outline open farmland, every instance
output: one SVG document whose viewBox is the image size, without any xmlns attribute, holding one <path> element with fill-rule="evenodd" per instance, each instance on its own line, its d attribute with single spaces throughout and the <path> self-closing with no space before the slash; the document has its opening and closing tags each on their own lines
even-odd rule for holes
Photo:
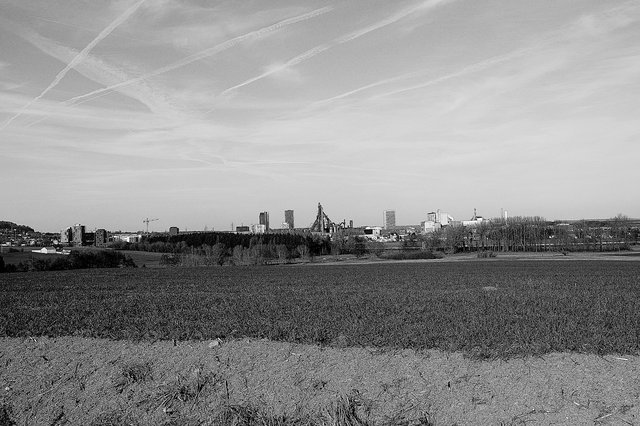
<svg viewBox="0 0 640 426">
<path fill-rule="evenodd" d="M 3 275 L 0 287 L 0 336 L 76 336 L 142 340 L 189 340 L 238 337 L 268 338 L 272 340 L 338 346 L 386 347 L 459 351 L 475 358 L 509 357 L 571 351 L 600 354 L 638 354 L 640 347 L 640 262 L 596 261 L 546 262 L 489 262 L 388 264 L 238 268 L 84 270 Z"/>
</svg>

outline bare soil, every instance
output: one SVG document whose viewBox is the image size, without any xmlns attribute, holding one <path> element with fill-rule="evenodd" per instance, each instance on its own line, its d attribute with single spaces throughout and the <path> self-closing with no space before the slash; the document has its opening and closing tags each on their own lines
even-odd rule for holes
<svg viewBox="0 0 640 426">
<path fill-rule="evenodd" d="M 0 406 L 16 425 L 104 424 L 214 424 L 216 416 L 224 407 L 235 406 L 251 407 L 273 414 L 326 416 L 337 403 L 348 398 L 357 405 L 360 418 L 379 424 L 424 424 L 424 418 L 437 425 L 520 424 L 640 424 L 640 356 L 603 356 L 567 353 L 508 360 L 476 361 L 456 353 L 366 348 L 341 348 L 339 338 L 332 348 L 249 339 L 199 342 L 135 342 L 71 337 L 51 338 L 0 338 Z"/>
</svg>

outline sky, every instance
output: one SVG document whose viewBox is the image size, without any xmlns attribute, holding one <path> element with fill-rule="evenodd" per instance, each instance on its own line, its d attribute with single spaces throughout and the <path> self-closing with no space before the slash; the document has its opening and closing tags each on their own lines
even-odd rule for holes
<svg viewBox="0 0 640 426">
<path fill-rule="evenodd" d="M 92 228 L 144 230 L 143 218 L 154 218 L 149 230 L 229 230 L 234 226 L 257 223 L 259 211 L 269 211 L 272 228 L 280 226 L 286 209 L 294 209 L 296 228 L 312 225 L 319 201 L 332 221 L 353 220 L 356 226 L 382 224 L 384 210 L 396 210 L 397 224 L 417 224 L 437 208 L 460 220 L 469 220 L 475 207 L 483 217 L 497 217 L 503 208 L 512 216 L 541 216 L 550 220 L 613 217 L 619 213 L 640 218 L 640 21 L 640 2 L 633 0 L 416 0 L 288 1 L 122 0 L 103 2 L 76 0 L 0 0 L 0 218 L 54 233 L 77 222 Z"/>
</svg>

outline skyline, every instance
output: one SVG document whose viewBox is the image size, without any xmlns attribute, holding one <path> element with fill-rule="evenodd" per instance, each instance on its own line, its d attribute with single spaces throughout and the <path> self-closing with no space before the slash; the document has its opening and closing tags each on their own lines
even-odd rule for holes
<svg viewBox="0 0 640 426">
<path fill-rule="evenodd" d="M 314 218 L 318 201 L 334 222 L 351 219 L 360 224 L 379 224 L 383 210 L 395 210 L 400 223 L 417 224 L 436 208 L 465 220 L 475 209 L 485 217 L 498 217 L 501 207 L 518 216 L 542 216 L 549 220 L 640 216 L 640 199 L 632 193 L 640 150 L 640 42 L 640 5 L 632 1 L 498 1 L 440 0 L 389 2 L 216 2 L 164 0 L 119 1 L 102 4 L 8 0 L 0 5 L 0 174 L 3 184 L 2 218 L 52 232 L 78 222 L 110 229 L 126 229 L 147 217 L 159 218 L 167 227 L 226 230 L 232 223 L 257 223 L 258 211 L 270 211 L 273 223 L 281 223 L 286 209 L 294 210 L 301 227 Z"/>
</svg>

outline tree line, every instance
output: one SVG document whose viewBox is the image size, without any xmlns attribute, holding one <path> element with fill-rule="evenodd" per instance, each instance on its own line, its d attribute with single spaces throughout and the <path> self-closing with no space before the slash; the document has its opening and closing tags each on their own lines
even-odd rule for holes
<svg viewBox="0 0 640 426">
<path fill-rule="evenodd" d="M 23 261 L 17 264 L 5 264 L 4 259 L 0 255 L 0 273 L 7 272 L 49 271 L 79 269 L 100 268 L 136 267 L 137 266 L 130 256 L 127 256 L 120 252 L 107 250 L 82 252 L 73 251 L 68 255 L 57 255 L 51 258 L 34 258 Z"/>
<path fill-rule="evenodd" d="M 640 236 L 640 230 L 625 216 L 619 215 L 611 219 L 600 221 L 591 221 L 583 220 L 570 223 L 550 222 L 541 217 L 513 217 L 506 220 L 497 220 L 485 221 L 473 227 L 450 226 L 430 234 L 415 238 L 415 243 L 426 249 L 448 251 L 482 251 L 487 250 L 499 252 L 503 251 L 520 252 L 559 251 L 567 252 L 574 251 L 607 251 L 628 250 L 632 244 L 637 244 Z"/>
<path fill-rule="evenodd" d="M 331 240 L 327 237 L 309 234 L 279 233 L 251 234 L 241 234 L 214 232 L 171 235 L 152 235 L 144 238 L 140 243 L 130 243 L 118 241 L 111 243 L 110 247 L 115 249 L 143 251 L 162 253 L 161 263 L 166 265 L 199 266 L 231 264 L 235 265 L 262 264 L 274 262 L 287 262 L 298 258 L 306 259 L 331 253 Z"/>
</svg>

